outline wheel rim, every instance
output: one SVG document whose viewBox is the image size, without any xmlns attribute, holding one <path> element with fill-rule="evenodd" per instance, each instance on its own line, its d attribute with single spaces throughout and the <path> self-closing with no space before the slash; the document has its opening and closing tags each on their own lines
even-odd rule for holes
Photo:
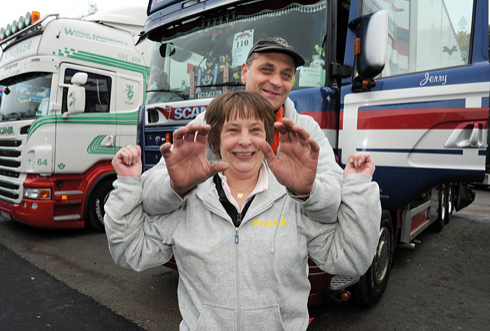
<svg viewBox="0 0 490 331">
<path fill-rule="evenodd" d="M 441 204 L 440 208 L 441 212 L 440 218 L 443 220 L 445 220 L 446 216 L 446 202 L 445 204 L 446 198 L 446 194 L 445 189 L 442 189 L 441 192 L 441 199 L 440 204 Z"/>
<path fill-rule="evenodd" d="M 449 186 L 448 193 L 448 211 L 450 214 L 453 210 L 452 197 L 452 189 L 454 188 L 450 187 Z"/>
<path fill-rule="evenodd" d="M 380 231 L 379 240 L 373 264 L 374 268 L 374 280 L 378 285 L 382 283 L 386 276 L 388 269 L 389 265 L 390 247 L 390 235 L 388 230 L 386 227 L 382 227 Z"/>
<path fill-rule="evenodd" d="M 101 225 L 105 224 L 104 223 L 104 216 L 105 212 L 104 210 L 104 206 L 108 199 L 110 194 L 110 190 L 105 196 L 103 200 L 97 199 L 96 201 L 96 205 L 95 207 L 97 218 Z"/>
</svg>

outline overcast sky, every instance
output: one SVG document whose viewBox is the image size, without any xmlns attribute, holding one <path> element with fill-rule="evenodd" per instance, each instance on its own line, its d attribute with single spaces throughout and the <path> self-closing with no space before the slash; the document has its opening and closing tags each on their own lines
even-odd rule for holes
<svg viewBox="0 0 490 331">
<path fill-rule="evenodd" d="M 63 17 L 79 17 L 88 13 L 90 3 L 96 4 L 99 11 L 110 9 L 114 6 L 134 5 L 138 1 L 142 2 L 145 7 L 148 3 L 148 0 L 2 0 L 3 7 L 0 10 L 0 27 L 4 27 L 21 16 L 25 16 L 26 12 L 39 11 L 41 14 L 41 18 L 48 14 L 59 14 Z M 5 5 L 8 1 L 9 5 Z"/>
</svg>

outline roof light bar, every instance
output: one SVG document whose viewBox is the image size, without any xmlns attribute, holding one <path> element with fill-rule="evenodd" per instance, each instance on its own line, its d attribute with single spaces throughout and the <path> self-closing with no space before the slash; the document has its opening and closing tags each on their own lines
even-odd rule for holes
<svg viewBox="0 0 490 331">
<path fill-rule="evenodd" d="M 12 24 L 7 24 L 6 28 L 0 28 L 0 41 L 1 41 L 19 32 L 40 20 L 40 12 L 38 11 L 27 12 L 25 16 L 20 16 L 18 20 L 13 20 Z"/>
</svg>

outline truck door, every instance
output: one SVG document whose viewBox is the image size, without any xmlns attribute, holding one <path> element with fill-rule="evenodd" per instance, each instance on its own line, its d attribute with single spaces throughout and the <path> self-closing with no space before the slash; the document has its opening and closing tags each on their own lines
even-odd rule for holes
<svg viewBox="0 0 490 331">
<path fill-rule="evenodd" d="M 488 0 L 381 1 L 367 0 L 357 7 L 356 1 L 351 1 L 351 10 L 362 8 L 357 16 L 369 14 L 381 9 L 387 10 L 389 16 L 387 61 L 375 87 L 358 92 L 352 92 L 352 79 L 344 79 L 342 89 L 342 101 L 340 117 L 339 144 L 342 165 L 346 163 L 348 155 L 357 151 L 370 151 L 376 164 L 375 180 L 380 184 L 383 209 L 398 209 L 434 185 L 448 181 L 468 181 L 482 179 L 484 171 L 489 99 L 488 32 Z M 354 64 L 354 31 L 349 30 L 344 64 Z M 351 19 L 357 17 L 351 12 Z"/>
<path fill-rule="evenodd" d="M 86 92 L 85 109 L 84 113 L 58 118 L 56 126 L 56 140 L 55 173 L 83 173 L 97 162 L 111 159 L 115 153 L 116 121 L 114 108 L 115 100 L 114 91 L 115 74 L 111 72 L 79 66 L 61 64 L 60 69 L 60 84 L 71 84 L 71 79 L 76 72 L 84 72 L 88 74 L 87 82 L 83 86 Z M 63 93 L 59 93 L 62 114 L 66 113 L 67 107 L 67 88 L 63 87 Z"/>
</svg>

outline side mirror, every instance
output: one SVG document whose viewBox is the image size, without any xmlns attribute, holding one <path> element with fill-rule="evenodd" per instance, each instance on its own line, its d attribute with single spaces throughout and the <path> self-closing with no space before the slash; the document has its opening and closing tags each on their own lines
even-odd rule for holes
<svg viewBox="0 0 490 331">
<path fill-rule="evenodd" d="M 71 82 L 73 85 L 69 86 L 68 90 L 66 103 L 67 105 L 67 112 L 63 114 L 62 118 L 66 119 L 71 115 L 83 113 L 85 109 L 86 93 L 85 89 L 82 85 L 86 84 L 88 77 L 87 73 L 78 72 L 72 77 Z"/>
<path fill-rule="evenodd" d="M 81 86 L 86 84 L 86 83 L 88 79 L 88 74 L 83 72 L 78 72 L 72 77 L 71 82 L 72 84 Z"/>
<path fill-rule="evenodd" d="M 388 30 L 388 14 L 386 10 L 380 10 L 376 12 L 359 18 L 352 23 L 357 27 L 356 50 L 356 69 L 359 75 L 354 79 L 354 83 L 361 83 L 360 89 L 370 88 L 375 86 L 374 78 L 381 73 L 385 66 L 387 54 Z"/>
<path fill-rule="evenodd" d="M 168 56 L 169 57 L 175 61 L 179 62 L 180 63 L 184 63 L 188 61 L 191 57 L 192 53 L 177 46 L 171 43 L 166 43 L 161 45 L 159 49 L 161 57 L 164 58 Z"/>
</svg>

